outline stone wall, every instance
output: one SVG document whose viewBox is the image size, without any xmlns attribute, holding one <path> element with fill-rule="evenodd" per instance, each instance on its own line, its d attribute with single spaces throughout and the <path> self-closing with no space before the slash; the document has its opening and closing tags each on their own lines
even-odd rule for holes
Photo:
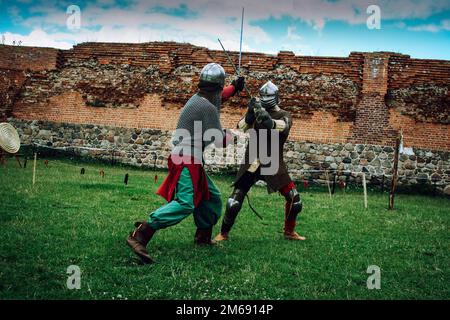
<svg viewBox="0 0 450 320">
<path fill-rule="evenodd" d="M 170 139 L 172 132 L 150 129 L 136 129 L 112 127 L 101 125 L 85 125 L 69 124 L 41 121 L 31 121 L 12 119 L 9 121 L 17 128 L 24 144 L 33 144 L 65 151 L 70 154 L 101 159 L 108 161 L 112 160 L 131 165 L 149 168 L 167 168 L 167 157 L 171 149 Z M 387 185 L 392 174 L 392 162 L 394 155 L 394 148 L 387 146 L 348 143 L 344 144 L 340 143 L 324 144 L 290 141 L 285 146 L 285 157 L 291 177 L 296 180 L 312 180 L 320 182 L 325 182 L 325 171 L 329 171 L 330 175 L 336 173 L 338 179 L 349 181 L 360 181 L 361 177 L 360 173 L 365 173 L 369 183 L 380 184 L 385 175 Z M 450 151 L 433 151 L 414 148 L 414 154 L 410 155 L 401 154 L 399 162 L 399 184 L 407 184 L 434 183 L 441 189 L 450 184 Z M 236 171 L 244 153 L 245 140 L 233 146 L 228 147 L 226 151 L 209 149 L 205 156 L 207 171 Z"/>
<path fill-rule="evenodd" d="M 222 52 L 189 45 L 172 43 L 155 43 L 130 45 L 122 44 L 100 44 L 86 43 L 67 51 L 60 51 L 55 63 L 56 69 L 35 71 L 27 77 L 11 113 L 14 117 L 31 120 L 35 119 L 76 123 L 102 124 L 133 128 L 152 128 L 164 130 L 173 130 L 177 115 L 187 99 L 197 90 L 198 74 L 206 62 L 219 61 L 229 73 L 233 72 Z M 255 93 L 264 82 L 271 79 L 284 89 L 283 106 L 298 118 L 298 123 L 292 132 L 293 138 L 311 140 L 317 139 L 321 141 L 336 140 L 344 141 L 350 137 L 350 128 L 354 119 L 361 88 L 362 54 L 356 53 L 347 58 L 297 57 L 285 51 L 276 56 L 247 52 L 243 57 L 243 72 L 247 76 L 249 89 Z M 224 106 L 223 121 L 233 127 L 245 110 L 247 99 L 243 96 L 234 98 Z M 237 54 L 231 53 L 236 60 Z"/>
<path fill-rule="evenodd" d="M 249 90 L 256 93 L 260 85 L 270 79 L 281 88 L 281 107 L 293 113 L 294 121 L 290 136 L 288 156 L 293 154 L 291 171 L 298 176 L 300 163 L 313 168 L 334 167 L 352 170 L 364 170 L 389 173 L 389 168 L 382 153 L 375 151 L 377 157 L 366 159 L 359 151 L 362 145 L 372 148 L 392 148 L 397 135 L 402 131 L 405 146 L 413 148 L 418 160 L 409 159 L 416 165 L 405 163 L 404 177 L 414 183 L 422 172 L 431 180 L 431 175 L 442 184 L 447 183 L 446 152 L 450 151 L 450 61 L 413 59 L 405 55 L 389 52 L 353 52 L 347 57 L 320 57 L 296 56 L 291 52 L 284 51 L 274 55 L 255 53 L 243 53 L 242 72 L 246 76 Z M 85 43 L 68 50 L 4 46 L 0 46 L 0 118 L 11 117 L 17 124 L 33 122 L 59 124 L 62 131 L 67 127 L 72 136 L 73 130 L 117 130 L 127 135 L 134 130 L 142 132 L 159 132 L 163 140 L 159 153 L 167 152 L 166 135 L 174 129 L 181 109 L 185 102 L 196 90 L 199 71 L 208 62 L 219 62 L 232 75 L 233 71 L 223 52 L 190 45 L 170 42 L 155 42 L 139 44 Z M 143 144 L 128 141 L 118 142 L 120 133 L 103 141 L 82 138 L 68 139 L 52 135 L 52 139 L 42 140 L 34 133 L 23 138 L 38 143 L 50 144 L 54 147 L 68 146 L 101 147 L 108 143 L 123 151 L 133 148 L 147 152 L 145 137 Z M 242 94 L 223 105 L 221 119 L 224 127 L 233 128 L 246 111 L 247 98 Z M 332 153 L 348 151 L 356 157 L 338 155 L 332 162 L 327 154 L 331 147 Z M 138 159 L 127 155 L 120 158 L 125 162 L 134 161 L 139 165 Z M 307 153 L 298 154 L 295 148 L 309 145 Z M 232 59 L 237 63 L 238 53 L 231 52 Z M 349 144 L 354 146 L 355 150 L 347 150 Z M 323 154 L 317 154 L 318 150 L 325 150 Z M 362 161 L 356 167 L 354 161 Z M 141 162 L 147 158 L 140 155 Z"/>
<path fill-rule="evenodd" d="M 102 125 L 78 124 L 72 124 L 56 122 L 40 121 L 28 121 L 9 118 L 9 122 L 18 130 L 23 145 L 41 146 L 67 152 L 67 154 L 75 153 L 77 155 L 101 159 L 109 161 L 114 158 L 114 160 L 122 163 L 131 165 L 152 167 L 155 165 L 160 168 L 166 168 L 167 155 L 170 151 L 170 132 L 152 129 L 137 129 L 114 127 Z"/>
<path fill-rule="evenodd" d="M 295 116 L 291 140 L 326 143 L 335 142 L 343 143 L 347 142 L 392 145 L 399 130 L 403 131 L 406 145 L 425 149 L 448 150 L 450 143 L 450 128 L 448 124 L 450 84 L 450 61 L 412 59 L 408 56 L 387 52 L 365 53 L 355 52 L 344 58 L 295 56 L 292 52 L 280 52 L 277 56 L 257 53 L 243 53 L 243 73 L 247 76 L 249 89 L 255 93 L 261 84 L 271 78 L 282 90 L 282 106 Z M 0 87 L 0 97 L 14 97 L 13 102 L 3 103 L 3 113 L 21 119 L 54 121 L 84 124 L 99 124 L 133 128 L 149 128 L 172 131 L 178 114 L 184 103 L 196 89 L 199 71 L 205 63 L 215 61 L 220 62 L 231 75 L 233 71 L 222 52 L 185 44 L 165 42 L 138 44 L 84 43 L 70 50 L 1 46 L 0 54 L 6 58 L 0 64 L 2 72 L 22 72 L 23 81 L 17 81 L 12 91 Z M 247 99 L 244 95 L 232 99 L 223 109 L 222 121 L 232 127 L 245 110 Z M 237 62 L 238 54 L 232 51 L 231 58 Z"/>
</svg>

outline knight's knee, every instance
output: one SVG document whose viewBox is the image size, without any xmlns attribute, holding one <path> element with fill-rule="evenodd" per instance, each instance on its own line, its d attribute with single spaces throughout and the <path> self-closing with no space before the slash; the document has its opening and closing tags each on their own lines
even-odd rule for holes
<svg viewBox="0 0 450 320">
<path fill-rule="evenodd" d="M 291 206 L 291 213 L 296 214 L 300 213 L 302 211 L 303 205 L 300 195 L 296 189 L 293 189 L 288 192 L 287 199 L 286 199 Z"/>
<path fill-rule="evenodd" d="M 194 206 L 193 202 L 187 201 L 178 201 L 178 202 L 183 209 L 183 210 L 191 212 L 193 211 L 195 207 Z"/>
<path fill-rule="evenodd" d="M 227 201 L 226 206 L 226 210 L 224 220 L 225 223 L 230 224 L 234 223 L 235 219 L 242 207 L 242 202 L 244 198 L 244 193 L 240 190 L 235 190 L 228 200 Z"/>
<path fill-rule="evenodd" d="M 229 198 L 227 201 L 226 206 L 226 211 L 231 213 L 239 212 L 242 206 L 242 204 L 240 201 L 233 198 Z"/>
<path fill-rule="evenodd" d="M 240 210 L 242 205 L 240 205 L 242 204 L 234 199 L 230 198 L 229 198 L 227 202 L 225 215 L 224 218 L 224 223 L 229 224 L 233 224 L 236 218 L 236 217 Z"/>
</svg>

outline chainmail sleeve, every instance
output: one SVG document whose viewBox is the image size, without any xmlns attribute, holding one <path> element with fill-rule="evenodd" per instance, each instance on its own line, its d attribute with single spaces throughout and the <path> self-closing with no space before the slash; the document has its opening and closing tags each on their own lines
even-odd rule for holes
<svg viewBox="0 0 450 320">
<path fill-rule="evenodd" d="M 225 134 L 220 121 L 220 117 L 219 112 L 215 106 L 211 104 L 202 110 L 203 132 L 208 131 L 206 130 L 214 129 L 217 135 L 220 133 L 220 140 L 218 135 L 213 141 L 205 141 L 205 144 L 208 145 L 213 142 L 216 147 L 223 147 L 223 142 L 225 138 Z"/>
</svg>

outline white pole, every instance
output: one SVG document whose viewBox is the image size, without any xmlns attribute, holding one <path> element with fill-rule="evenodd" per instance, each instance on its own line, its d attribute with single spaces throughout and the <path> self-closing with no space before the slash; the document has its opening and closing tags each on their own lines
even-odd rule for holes
<svg viewBox="0 0 450 320">
<path fill-rule="evenodd" d="M 35 184 L 36 170 L 37 154 L 36 152 L 34 155 L 34 159 L 33 174 L 33 187 Z"/>
<path fill-rule="evenodd" d="M 366 178 L 365 173 L 362 173 L 363 182 L 364 198 L 364 206 L 366 210 L 368 207 L 367 199 L 367 195 Z"/>
</svg>

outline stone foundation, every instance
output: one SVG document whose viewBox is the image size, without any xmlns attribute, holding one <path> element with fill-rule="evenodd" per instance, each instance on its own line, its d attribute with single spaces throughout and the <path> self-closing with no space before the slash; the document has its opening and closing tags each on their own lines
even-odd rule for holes
<svg viewBox="0 0 450 320">
<path fill-rule="evenodd" d="M 166 168 L 166 161 L 171 148 L 170 142 L 171 132 L 152 129 L 136 129 L 91 125 L 68 124 L 44 121 L 29 121 L 10 118 L 9 122 L 16 127 L 24 145 L 32 144 L 74 153 L 80 156 L 121 163 L 141 167 L 151 168 L 155 165 L 159 168 Z M 385 184 L 389 183 L 392 172 L 394 152 L 393 147 L 366 144 L 336 143 L 324 144 L 290 141 L 285 145 L 285 158 L 291 175 L 294 180 L 307 180 L 324 183 L 327 170 L 331 178 L 336 173 L 339 180 L 360 181 L 362 171 L 366 174 L 369 183 L 378 184 L 385 178 Z M 442 190 L 450 187 L 450 152 L 428 150 L 413 148 L 413 155 L 401 154 L 399 164 L 399 185 L 432 183 Z M 209 150 L 206 154 L 207 170 L 216 172 L 235 171 L 242 158 L 245 142 L 241 142 L 224 150 Z"/>
</svg>

